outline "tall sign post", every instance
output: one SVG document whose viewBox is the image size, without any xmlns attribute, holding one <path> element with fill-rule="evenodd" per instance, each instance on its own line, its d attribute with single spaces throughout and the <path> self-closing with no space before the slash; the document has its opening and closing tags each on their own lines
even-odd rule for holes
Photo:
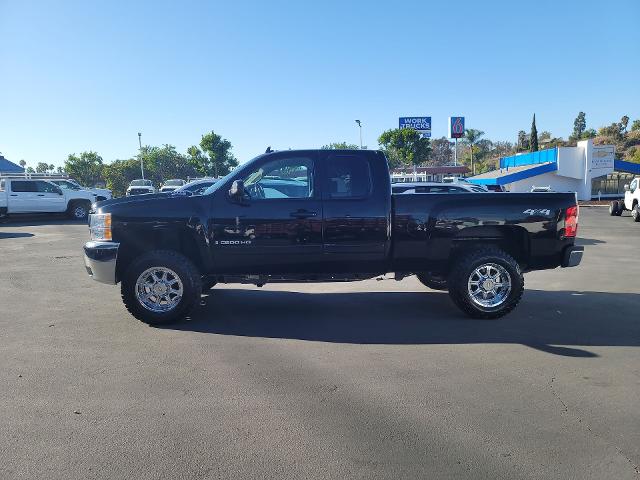
<svg viewBox="0 0 640 480">
<path fill-rule="evenodd" d="M 425 138 L 431 138 L 431 116 L 422 116 L 420 117 L 399 117 L 399 129 L 410 128 L 415 130 L 419 133 Z M 413 167 L 414 181 L 417 181 L 417 168 L 415 164 Z"/>
<path fill-rule="evenodd" d="M 454 151 L 454 165 L 457 166 L 457 142 L 458 138 L 462 138 L 464 136 L 465 126 L 465 117 L 449 117 L 448 122 L 448 135 L 450 139 L 454 139 L 455 144 Z"/>
</svg>

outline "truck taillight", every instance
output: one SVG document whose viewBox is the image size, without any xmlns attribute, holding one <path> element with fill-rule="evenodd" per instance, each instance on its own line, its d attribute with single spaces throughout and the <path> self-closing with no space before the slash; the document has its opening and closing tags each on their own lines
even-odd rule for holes
<svg viewBox="0 0 640 480">
<path fill-rule="evenodd" d="M 564 236 L 567 238 L 572 238 L 577 236 L 578 224 L 579 207 L 576 205 L 570 207 L 566 209 L 565 216 L 565 229 Z"/>
</svg>

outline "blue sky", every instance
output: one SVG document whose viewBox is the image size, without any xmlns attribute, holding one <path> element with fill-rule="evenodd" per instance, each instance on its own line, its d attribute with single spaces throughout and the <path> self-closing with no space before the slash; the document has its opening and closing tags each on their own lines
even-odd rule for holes
<svg viewBox="0 0 640 480">
<path fill-rule="evenodd" d="M 431 115 L 434 136 L 444 136 L 449 115 L 465 115 L 468 127 L 482 130 L 493 140 L 514 140 L 519 129 L 528 130 L 535 111 L 539 131 L 550 130 L 555 136 L 568 136 L 577 112 L 585 110 L 589 128 L 611 123 L 625 114 L 640 119 L 640 2 L 633 0 L 611 2 L 565 1 L 493 2 L 255 1 L 218 2 L 214 1 L 36 1 L 0 0 L 0 151 L 12 161 L 25 159 L 31 166 L 42 160 L 60 166 L 69 153 L 95 149 L 106 161 L 135 155 L 139 130 L 146 145 L 174 144 L 181 151 L 199 142 L 201 134 L 213 130 L 232 141 L 238 160 L 245 161 L 271 146 L 276 149 L 318 147 L 331 141 L 359 142 L 355 118 L 363 121 L 364 144 L 373 149 L 382 130 L 397 127 L 398 116 Z"/>
</svg>

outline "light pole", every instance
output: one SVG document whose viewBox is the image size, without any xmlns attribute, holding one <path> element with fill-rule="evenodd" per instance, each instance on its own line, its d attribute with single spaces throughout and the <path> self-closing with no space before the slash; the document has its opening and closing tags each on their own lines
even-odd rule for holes
<svg viewBox="0 0 640 480">
<path fill-rule="evenodd" d="M 144 175 L 143 158 L 142 153 L 141 138 L 141 134 L 142 133 L 138 132 L 139 144 L 140 164 L 141 170 L 141 174 L 143 181 L 144 179 Z"/>
<path fill-rule="evenodd" d="M 355 121 L 359 128 L 360 142 L 360 149 L 364 148 L 363 147 L 362 142 L 362 128 L 361 121 L 359 120 L 355 120 Z"/>
</svg>

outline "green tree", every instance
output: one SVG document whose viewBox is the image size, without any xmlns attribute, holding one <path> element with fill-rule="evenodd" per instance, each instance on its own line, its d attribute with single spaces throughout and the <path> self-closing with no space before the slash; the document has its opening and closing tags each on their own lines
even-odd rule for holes
<svg viewBox="0 0 640 480">
<path fill-rule="evenodd" d="M 440 138 L 436 138 L 431 141 L 432 152 L 430 158 L 430 163 L 435 166 L 439 166 L 452 164 L 453 160 L 453 147 L 451 142 L 448 138 L 444 136 Z"/>
<path fill-rule="evenodd" d="M 640 130 L 640 119 L 636 119 L 638 120 L 634 120 L 632 124 L 631 129 L 632 132 Z"/>
<path fill-rule="evenodd" d="M 34 167 L 27 167 L 26 172 L 27 173 L 36 173 L 34 169 L 32 168 Z"/>
<path fill-rule="evenodd" d="M 173 145 L 166 144 L 161 147 L 151 146 L 144 146 L 137 156 L 138 166 L 141 159 L 144 165 L 145 178 L 152 180 L 156 186 L 169 179 L 176 178 L 185 178 L 195 176 L 197 172 L 187 156 L 179 153 Z"/>
<path fill-rule="evenodd" d="M 629 120 L 629 117 L 625 115 L 625 116 L 622 117 L 620 123 L 620 129 L 621 133 L 626 133 L 627 128 Z"/>
<path fill-rule="evenodd" d="M 572 135 L 570 136 L 570 140 L 576 141 L 582 138 L 583 133 L 586 129 L 586 117 L 585 113 L 581 111 L 578 115 L 574 121 L 574 126 Z"/>
<path fill-rule="evenodd" d="M 326 150 L 354 150 L 359 149 L 359 146 L 354 144 L 349 144 L 345 142 L 334 142 L 336 143 L 332 143 L 322 146 L 321 149 Z"/>
<path fill-rule="evenodd" d="M 533 152 L 538 151 L 538 137 L 535 119 L 535 114 L 534 112 L 532 123 L 530 135 L 530 151 Z"/>
<path fill-rule="evenodd" d="M 582 134 L 581 139 L 587 139 L 596 137 L 597 133 L 594 128 L 592 128 L 585 130 Z"/>
<path fill-rule="evenodd" d="M 64 171 L 82 185 L 92 186 L 102 179 L 103 163 L 102 157 L 95 152 L 91 151 L 86 151 L 78 155 L 74 154 L 70 154 L 64 164 Z"/>
<path fill-rule="evenodd" d="M 48 164 L 44 162 L 39 162 L 36 167 L 36 173 L 47 173 L 49 169 L 49 164 Z"/>
<path fill-rule="evenodd" d="M 202 136 L 200 147 L 205 154 L 206 163 L 197 171 L 203 175 L 212 175 L 216 177 L 223 176 L 227 174 L 238 165 L 238 162 L 231 152 L 232 147 L 231 142 L 212 131 Z"/>
<path fill-rule="evenodd" d="M 526 133 L 523 129 L 518 132 L 518 136 L 517 151 L 525 151 L 529 149 L 529 141 Z"/>
<path fill-rule="evenodd" d="M 103 171 L 103 175 L 108 189 L 112 190 L 114 196 L 123 196 L 125 193 L 128 186 L 133 179 L 140 178 L 140 164 L 138 158 L 131 158 L 133 159 L 120 160 L 116 160 L 108 164 L 104 165 Z"/>
<path fill-rule="evenodd" d="M 475 175 L 474 154 L 474 146 L 480 139 L 484 134 L 484 132 L 476 129 L 466 129 L 464 135 L 463 140 L 470 148 L 470 160 L 472 175 Z"/>
<path fill-rule="evenodd" d="M 431 153 L 431 147 L 429 139 L 424 137 L 414 129 L 408 128 L 401 129 L 399 128 L 385 131 L 380 136 L 378 140 L 379 144 L 386 154 L 391 168 L 396 168 L 400 166 L 418 166 L 428 161 Z"/>
<path fill-rule="evenodd" d="M 24 170 L 26 166 L 26 161 L 23 159 L 22 158 L 19 162 L 19 164 Z"/>
</svg>

